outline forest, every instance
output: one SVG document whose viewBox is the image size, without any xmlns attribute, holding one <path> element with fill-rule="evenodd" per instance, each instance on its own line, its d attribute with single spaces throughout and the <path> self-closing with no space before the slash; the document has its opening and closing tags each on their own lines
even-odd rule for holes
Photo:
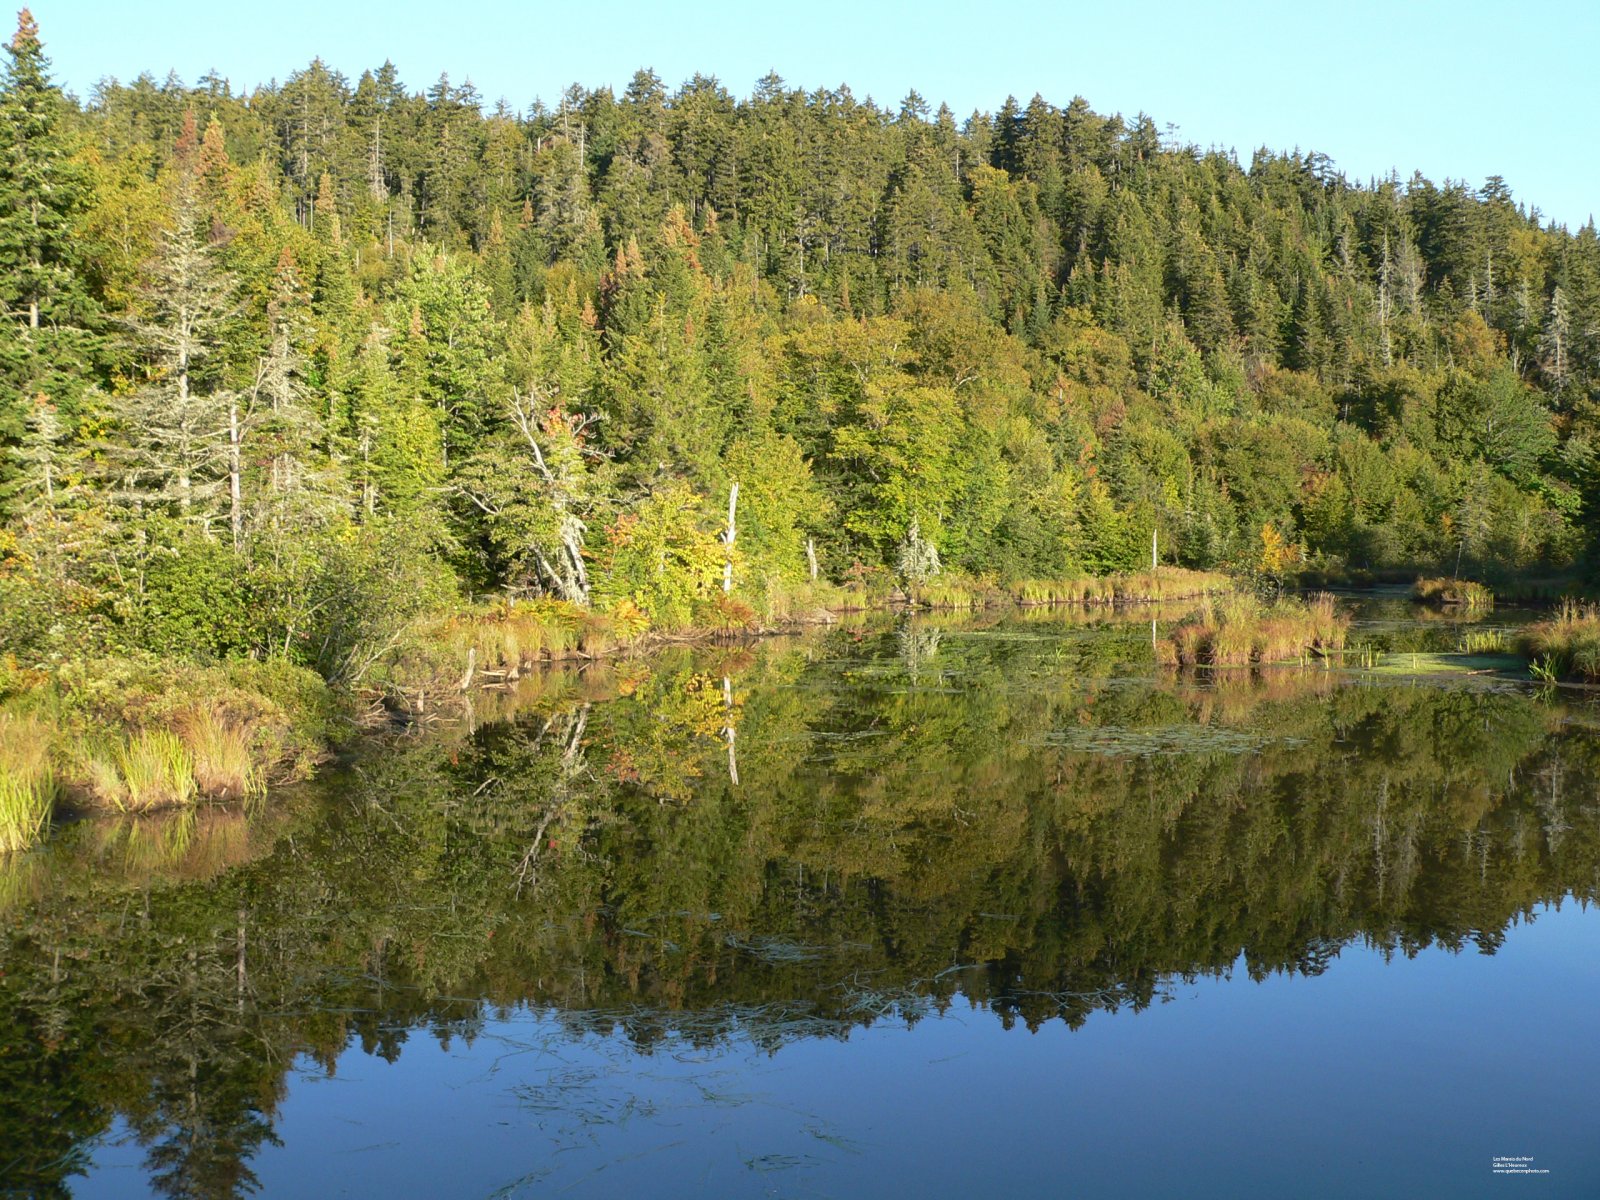
<svg viewBox="0 0 1600 1200">
<path fill-rule="evenodd" d="M 1584 578 L 1594 541 L 1600 366 L 1600 242 L 1592 219 L 1575 233 L 1514 200 L 1504 181 L 1350 180 L 1320 153 L 1201 151 L 1134 120 L 1037 97 L 961 118 L 913 93 L 891 108 L 840 90 L 805 92 L 770 74 L 743 97 L 700 75 L 673 89 L 644 69 L 622 91 L 578 86 L 520 112 L 446 79 L 415 93 L 386 62 L 352 82 L 320 61 L 245 94 L 222 78 L 105 80 L 84 100 L 57 85 L 36 22 L 23 10 L 0 84 L 0 699 L 49 683 L 65 705 L 103 703 L 94 681 L 119 662 L 121 692 L 138 672 L 264 693 L 282 707 L 315 686 L 382 688 L 418 631 L 531 612 L 569 639 L 779 623 L 828 604 L 877 602 L 934 576 L 986 586 L 1101 576 L 1151 565 L 1274 577 L 1422 572 L 1481 578 Z"/>
</svg>

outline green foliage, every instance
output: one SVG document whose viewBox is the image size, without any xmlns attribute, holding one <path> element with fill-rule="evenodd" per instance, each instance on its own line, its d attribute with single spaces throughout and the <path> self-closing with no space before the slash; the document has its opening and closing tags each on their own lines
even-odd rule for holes
<svg viewBox="0 0 1600 1200">
<path fill-rule="evenodd" d="M 137 591 L 124 600 L 127 611 L 124 635 L 131 645 L 179 658 L 217 659 L 247 652 L 261 644 L 261 614 L 241 557 L 225 544 L 197 533 L 179 533 L 146 560 Z M 157 523 L 150 531 L 158 538 L 168 532 Z"/>
<path fill-rule="evenodd" d="M 621 514 L 607 529 L 602 560 L 603 595 L 613 604 L 626 599 L 648 615 L 653 625 L 668 631 L 690 626 L 697 605 L 711 601 L 720 589 L 725 553 L 716 536 L 703 528 L 704 502 L 683 482 L 673 481 Z"/>
<path fill-rule="evenodd" d="M 902 556 L 911 532 L 964 580 L 945 594 L 1142 570 L 1155 534 L 1161 564 L 1200 570 L 1512 574 L 1568 572 L 1594 542 L 1600 411 L 1600 238 L 1541 225 L 1499 185 L 1352 184 L 1318 156 L 1260 154 L 1248 165 L 1161 141 L 1154 127 L 1036 98 L 960 124 L 913 96 L 900 110 L 766 80 L 742 100 L 699 78 L 672 94 L 645 71 L 625 95 L 575 87 L 555 109 L 486 111 L 469 86 L 409 92 L 389 66 L 351 83 L 319 62 L 248 98 L 215 77 L 198 86 L 109 83 L 84 107 L 55 87 L 30 17 L 13 40 L 0 90 L 0 304 L 13 335 L 0 341 L 0 647 L 31 667 L 139 648 L 194 662 L 285 659 L 353 687 L 467 594 L 597 605 L 612 616 L 607 638 L 726 620 L 717 584 L 731 557 L 735 600 L 768 618 L 828 602 L 883 603 L 900 575 L 915 588 L 934 579 Z M 742 490 L 734 546 L 718 545 L 720 501 L 736 481 Z"/>
</svg>

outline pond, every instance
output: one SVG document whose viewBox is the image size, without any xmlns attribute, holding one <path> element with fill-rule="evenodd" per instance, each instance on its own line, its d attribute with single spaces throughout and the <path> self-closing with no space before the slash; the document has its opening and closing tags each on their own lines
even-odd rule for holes
<svg viewBox="0 0 1600 1200">
<path fill-rule="evenodd" d="M 1355 637 L 1383 650 L 1364 665 L 1175 676 L 1153 665 L 1151 613 L 1061 612 L 881 620 L 743 647 L 680 649 L 542 674 L 475 699 L 472 718 L 377 743 L 319 782 L 250 807 L 72 826 L 0 873 L 0 1191 L 90 1197 L 951 1196 L 1594 1196 L 1600 1188 L 1600 1053 L 1592 1028 L 1600 986 L 1600 717 L 1584 693 L 1539 691 L 1451 652 L 1492 648 L 1493 629 L 1419 619 L 1401 604 L 1366 604 Z"/>
</svg>

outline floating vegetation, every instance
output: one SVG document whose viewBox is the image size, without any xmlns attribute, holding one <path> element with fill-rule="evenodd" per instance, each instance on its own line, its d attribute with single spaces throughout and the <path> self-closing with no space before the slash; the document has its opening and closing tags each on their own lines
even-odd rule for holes
<svg viewBox="0 0 1600 1200">
<path fill-rule="evenodd" d="M 1162 755 L 1244 754 L 1257 752 L 1266 746 L 1299 744 L 1298 739 L 1275 737 L 1221 727 L 1200 725 L 1176 725 L 1170 726 L 1139 728 L 1113 726 L 1068 728 L 1050 733 L 1044 740 L 1046 745 L 1061 747 L 1075 752 L 1113 757 L 1148 757 Z"/>
<path fill-rule="evenodd" d="M 1412 589 L 1412 599 L 1418 603 L 1437 608 L 1448 608 L 1470 613 L 1490 612 L 1494 605 L 1494 595 L 1490 588 L 1478 582 L 1450 578 L 1418 578 Z"/>
<path fill-rule="evenodd" d="M 1395 652 L 1373 656 L 1360 664 L 1363 673 L 1382 676 L 1493 676 L 1504 677 L 1521 675 L 1524 664 L 1522 658 L 1509 654 L 1482 653 L 1478 654 L 1417 651 L 1413 652 Z"/>
<path fill-rule="evenodd" d="M 815 961 L 837 947 L 797 944 L 774 937 L 761 937 L 743 938 L 737 935 L 729 935 L 724 938 L 724 944 L 760 961 L 775 964 L 789 964 Z"/>
<path fill-rule="evenodd" d="M 1508 630 L 1501 628 L 1470 629 L 1464 633 L 1460 641 L 1460 652 L 1469 655 L 1509 655 L 1513 649 L 1512 640 Z"/>
<path fill-rule="evenodd" d="M 766 1154 L 744 1159 L 745 1165 L 750 1170 L 765 1173 L 775 1171 L 821 1166 L 822 1160 L 812 1155 L 777 1154 Z"/>
</svg>

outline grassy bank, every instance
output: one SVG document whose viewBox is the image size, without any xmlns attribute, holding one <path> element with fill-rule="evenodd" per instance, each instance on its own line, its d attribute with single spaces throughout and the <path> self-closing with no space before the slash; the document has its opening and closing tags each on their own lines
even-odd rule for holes
<svg viewBox="0 0 1600 1200">
<path fill-rule="evenodd" d="M 269 784 L 308 776 L 349 720 L 339 700 L 317 674 L 286 663 L 245 661 L 205 667 L 141 657 L 64 662 L 48 673 L 7 667 L 0 677 L 0 850 L 18 849 L 38 839 L 56 809 L 142 812 L 192 804 L 202 799 L 235 800 L 262 792 Z"/>
<path fill-rule="evenodd" d="M 603 608 L 588 608 L 558 600 L 494 601 L 472 605 L 423 621 L 399 640 L 363 684 L 363 692 L 394 710 L 412 714 L 425 713 L 477 686 L 510 684 L 545 663 L 637 652 L 666 642 L 748 637 L 836 621 L 838 613 L 887 606 L 887 593 L 807 582 L 765 586 L 752 604 L 736 595 L 717 594 L 693 606 L 692 624 L 657 626 L 643 609 L 626 599 L 608 601 Z"/>
<path fill-rule="evenodd" d="M 1197 599 L 1228 594 L 1236 590 L 1236 583 L 1227 574 L 1163 566 L 1153 571 L 1039 580 L 1025 580 L 1006 585 L 956 576 L 943 576 L 917 591 L 916 603 L 935 609 L 975 609 L 1011 605 L 1024 606 L 1142 604 Z"/>
<path fill-rule="evenodd" d="M 1158 659 L 1166 666 L 1244 667 L 1250 665 L 1305 661 L 1313 657 L 1325 658 L 1343 649 L 1350 620 L 1338 612 L 1333 597 L 1323 592 L 1308 601 L 1286 598 L 1267 605 L 1247 596 L 1233 596 L 1206 606 L 1179 623 L 1157 646 Z"/>
</svg>

